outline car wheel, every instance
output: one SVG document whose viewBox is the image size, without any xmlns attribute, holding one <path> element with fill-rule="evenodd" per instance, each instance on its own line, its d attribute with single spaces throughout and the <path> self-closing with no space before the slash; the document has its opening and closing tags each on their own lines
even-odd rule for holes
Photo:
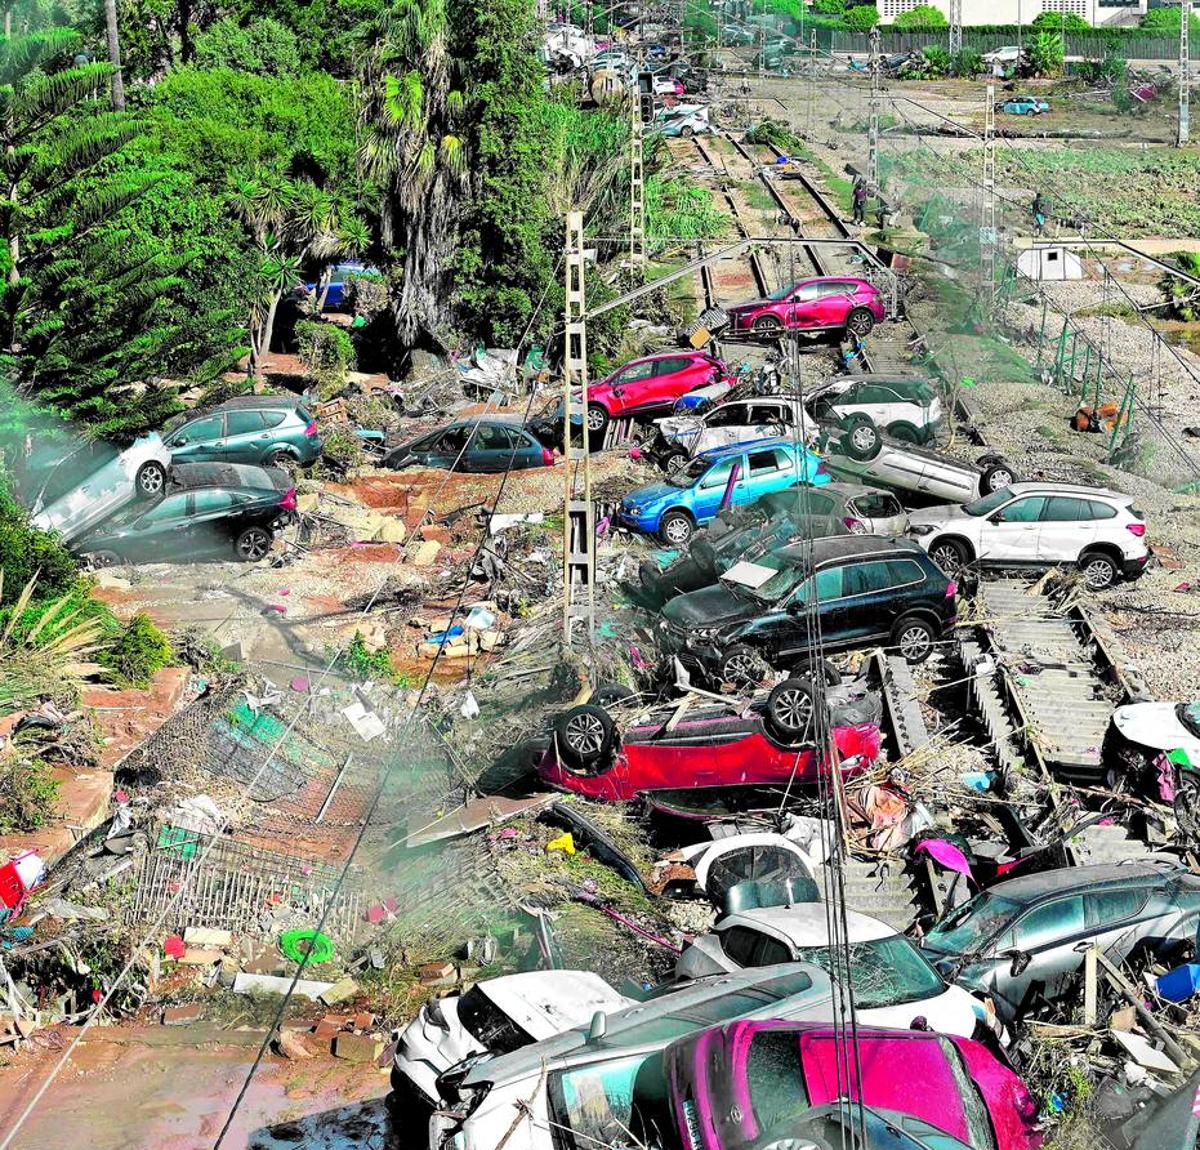
<svg viewBox="0 0 1200 1150">
<path fill-rule="evenodd" d="M 914 665 L 925 661 L 931 653 L 937 636 L 934 627 L 925 619 L 913 615 L 900 620 L 893 628 L 891 642 L 908 663 Z"/>
<path fill-rule="evenodd" d="M 912 424 L 905 422 L 895 422 L 887 428 L 890 435 L 899 442 L 919 444 L 922 438 L 921 432 Z"/>
<path fill-rule="evenodd" d="M 251 527 L 242 531 L 238 536 L 235 542 L 235 551 L 238 557 L 244 561 L 251 562 L 260 560 L 266 556 L 270 549 L 272 540 L 271 534 L 262 527 Z"/>
<path fill-rule="evenodd" d="M 875 318 L 869 309 L 860 307 L 854 309 L 850 314 L 847 320 L 846 327 L 849 332 L 858 338 L 862 338 L 870 334 L 876 323 Z"/>
<path fill-rule="evenodd" d="M 585 704 L 570 708 L 556 719 L 554 729 L 557 742 L 558 754 L 567 765 L 579 769 L 589 770 L 606 760 L 613 747 L 616 728 L 611 717 L 603 707 L 591 704 Z"/>
<path fill-rule="evenodd" d="M 294 457 L 285 449 L 275 449 L 268 457 L 266 466 L 268 466 L 286 469 L 295 462 Z"/>
<path fill-rule="evenodd" d="M 1111 587 L 1117 580 L 1119 573 L 1116 561 L 1103 552 L 1084 552 L 1079 561 L 1079 566 L 1089 590 L 1098 591 Z"/>
<path fill-rule="evenodd" d="M 610 421 L 610 415 L 606 408 L 599 404 L 590 404 L 587 411 L 586 420 L 587 430 L 590 435 L 595 436 L 603 435 Z"/>
<path fill-rule="evenodd" d="M 756 684 L 761 682 L 769 670 L 765 661 L 757 650 L 745 644 L 736 644 L 727 651 L 721 660 L 719 670 L 719 677 L 722 682 L 729 683 L 739 688 Z"/>
<path fill-rule="evenodd" d="M 1179 770 L 1175 782 L 1175 794 L 1173 805 L 1177 823 L 1188 841 L 1193 845 L 1200 845 L 1200 778 L 1192 770 Z"/>
<path fill-rule="evenodd" d="M 842 443 L 845 453 L 852 459 L 865 462 L 872 460 L 878 456 L 882 448 L 882 439 L 879 430 L 870 418 L 864 415 L 851 416 L 842 437 Z"/>
<path fill-rule="evenodd" d="M 1002 463 L 988 465 L 983 471 L 980 482 L 980 486 L 982 494 L 988 494 L 1011 486 L 1017 479 L 1015 472 L 1009 465 Z"/>
<path fill-rule="evenodd" d="M 684 126 L 680 132 L 680 136 L 685 139 L 693 137 L 693 129 L 689 126 Z"/>
<path fill-rule="evenodd" d="M 589 701 L 594 705 L 604 707 L 623 702 L 635 697 L 636 692 L 622 684 L 609 682 L 598 684 Z"/>
<path fill-rule="evenodd" d="M 121 565 L 123 561 L 120 555 L 114 551 L 110 550 L 101 550 L 91 554 L 88 558 L 92 567 L 96 569 L 110 568 Z"/>
<path fill-rule="evenodd" d="M 773 736 L 786 747 L 799 746 L 812 741 L 815 732 L 814 715 L 815 706 L 813 685 L 808 679 L 788 678 L 773 688 L 767 700 L 766 712 L 769 728 Z"/>
<path fill-rule="evenodd" d="M 776 335 L 782 331 L 782 323 L 777 317 L 771 316 L 764 316 L 755 320 L 753 324 L 753 331 L 758 335 L 771 337 Z"/>
<path fill-rule="evenodd" d="M 151 461 L 142 465 L 138 470 L 135 477 L 135 483 L 136 499 L 143 500 L 154 498 L 161 494 L 166 484 L 166 470 L 162 463 Z"/>
<path fill-rule="evenodd" d="M 933 544 L 929 550 L 930 559 L 946 574 L 950 576 L 956 576 L 970 561 L 971 557 L 966 545 L 956 539 L 942 539 Z"/>
<path fill-rule="evenodd" d="M 687 546 L 694 532 L 694 525 L 691 519 L 685 512 L 674 510 L 664 515 L 660 524 L 660 534 L 664 542 L 677 549 L 682 549 Z"/>
<path fill-rule="evenodd" d="M 673 475 L 684 466 L 685 466 L 689 459 L 687 452 L 680 449 L 669 451 L 665 457 L 663 463 L 664 469 L 668 475 Z"/>
</svg>

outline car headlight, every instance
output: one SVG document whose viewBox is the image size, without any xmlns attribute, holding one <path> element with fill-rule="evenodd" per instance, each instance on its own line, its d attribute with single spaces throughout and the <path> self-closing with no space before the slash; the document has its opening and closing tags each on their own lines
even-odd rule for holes
<svg viewBox="0 0 1200 1150">
<path fill-rule="evenodd" d="M 908 533 L 913 535 L 924 536 L 931 534 L 936 530 L 935 526 L 927 524 L 910 524 L 908 528 Z"/>
<path fill-rule="evenodd" d="M 706 628 L 700 628 L 692 629 L 689 633 L 690 638 L 698 640 L 709 640 L 717 635 L 719 628 L 715 627 L 710 627 Z"/>
</svg>

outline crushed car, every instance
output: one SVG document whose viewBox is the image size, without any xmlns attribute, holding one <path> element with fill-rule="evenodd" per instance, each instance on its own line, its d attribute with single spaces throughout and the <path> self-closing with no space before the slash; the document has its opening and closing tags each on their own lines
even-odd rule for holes
<svg viewBox="0 0 1200 1150">
<path fill-rule="evenodd" d="M 1185 702 L 1147 702 L 1124 704 L 1114 710 L 1102 754 L 1113 770 L 1115 784 L 1125 782 L 1142 787 L 1173 805 L 1178 824 L 1193 843 L 1200 843 L 1200 701 Z"/>
<path fill-rule="evenodd" d="M 700 413 L 668 416 L 655 420 L 655 435 L 649 446 L 649 454 L 670 474 L 691 458 L 710 450 L 742 443 L 787 436 L 810 445 L 815 442 L 817 431 L 798 400 L 768 397 L 727 401 Z"/>
<path fill-rule="evenodd" d="M 498 473 L 513 469 L 554 466 L 554 453 L 517 421 L 494 418 L 458 421 L 391 450 L 383 457 L 383 466 L 393 469 L 412 467 L 444 468 L 461 472 Z"/>
<path fill-rule="evenodd" d="M 945 417 L 941 399 L 935 386 L 923 379 L 889 374 L 869 374 L 829 379 L 815 389 L 809 399 L 809 407 L 816 419 L 853 427 L 865 418 L 878 427 L 884 428 L 893 439 L 901 442 L 923 444 L 934 438 Z"/>
</svg>

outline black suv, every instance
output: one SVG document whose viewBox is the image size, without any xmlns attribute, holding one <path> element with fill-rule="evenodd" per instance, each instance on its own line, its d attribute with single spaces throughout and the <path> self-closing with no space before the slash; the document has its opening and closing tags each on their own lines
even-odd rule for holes
<svg viewBox="0 0 1200 1150">
<path fill-rule="evenodd" d="M 762 663 L 781 669 L 812 663 L 816 642 L 831 651 L 883 644 L 896 647 L 909 663 L 921 663 L 955 620 L 957 584 L 943 573 L 920 547 L 908 540 L 852 535 L 794 544 L 725 571 L 719 584 L 673 598 L 662 610 L 665 649 L 685 665 L 713 681 L 740 684 L 761 679 Z"/>
</svg>

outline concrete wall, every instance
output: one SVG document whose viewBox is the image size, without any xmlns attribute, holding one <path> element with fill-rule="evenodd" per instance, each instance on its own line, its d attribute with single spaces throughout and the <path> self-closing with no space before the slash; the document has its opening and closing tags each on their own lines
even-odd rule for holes
<svg viewBox="0 0 1200 1150">
<path fill-rule="evenodd" d="M 1148 0 L 1139 0 L 1132 4 L 1110 5 L 1098 0 L 963 0 L 962 15 L 964 26 L 979 25 L 1028 24 L 1044 11 L 1069 13 L 1080 16 L 1096 27 L 1109 24 L 1133 24 L 1146 10 Z M 949 18 L 950 0 L 877 0 L 882 23 L 890 23 L 898 14 L 912 9 L 922 2 L 930 3 Z"/>
</svg>

